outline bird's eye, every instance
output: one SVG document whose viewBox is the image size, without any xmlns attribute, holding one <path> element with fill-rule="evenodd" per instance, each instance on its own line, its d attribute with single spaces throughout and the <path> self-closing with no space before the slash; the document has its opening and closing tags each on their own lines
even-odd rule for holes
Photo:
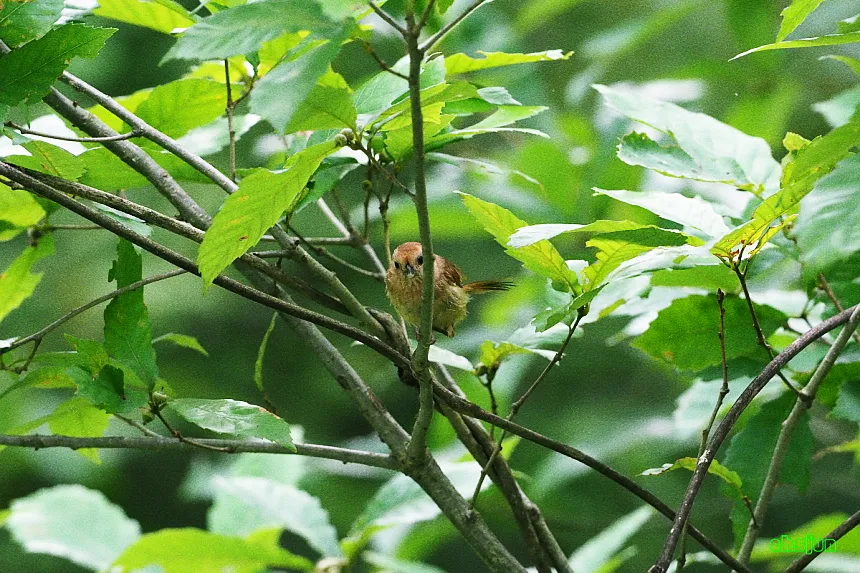
<svg viewBox="0 0 860 573">
<path fill-rule="evenodd" d="M 399 269 L 400 267 L 400 266 L 399 262 L 395 261 L 394 264 L 395 269 Z"/>
<path fill-rule="evenodd" d="M 417 264 L 423 264 L 423 255 L 419 255 L 416 260 Z"/>
</svg>

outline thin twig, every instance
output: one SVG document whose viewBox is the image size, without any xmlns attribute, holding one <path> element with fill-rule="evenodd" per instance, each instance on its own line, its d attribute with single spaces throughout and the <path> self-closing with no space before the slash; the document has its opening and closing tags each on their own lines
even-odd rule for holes
<svg viewBox="0 0 860 573">
<path fill-rule="evenodd" d="M 383 282 L 383 275 L 360 267 L 349 262 L 335 255 L 323 247 L 309 244 L 294 228 L 290 227 L 290 231 L 313 252 L 341 265 L 346 268 L 352 271 L 380 282 Z M 282 253 L 289 254 L 287 251 L 281 251 Z"/>
<path fill-rule="evenodd" d="M 114 414 L 114 417 L 124 422 L 130 426 L 135 428 L 145 435 L 150 437 L 161 438 L 162 436 L 156 432 L 148 428 L 144 425 L 132 419 L 120 414 Z"/>
<path fill-rule="evenodd" d="M 539 433 L 486 411 L 479 406 L 452 392 L 436 382 L 434 389 L 438 397 L 454 410 L 460 413 L 492 424 L 513 434 L 579 462 L 593 469 L 630 492 L 653 507 L 671 520 L 676 518 L 676 513 L 652 493 L 624 475 L 618 472 L 606 464 L 571 446 L 545 436 Z M 735 571 L 743 573 L 752 573 L 748 567 L 740 563 L 691 524 L 687 533 L 724 563 Z"/>
<path fill-rule="evenodd" d="M 737 399 L 712 435 L 704 452 L 700 457 L 691 478 L 678 511 L 659 557 L 648 573 L 666 573 L 678 542 L 684 523 L 687 519 L 709 468 L 720 447 L 744 410 L 780 369 L 804 349 L 828 332 L 848 321 L 852 313 L 860 309 L 859 304 L 822 322 L 795 340 L 771 361 L 750 383 Z"/>
<path fill-rule="evenodd" d="M 368 0 L 368 5 L 381 19 L 387 23 L 399 33 L 404 36 L 407 34 L 406 29 L 399 24 L 388 14 L 379 7 L 376 3 L 371 0 Z"/>
<path fill-rule="evenodd" d="M 402 79 L 408 80 L 408 76 L 391 68 L 375 51 L 370 42 L 364 39 L 361 39 L 361 43 L 365 50 L 376 62 L 382 70 Z"/>
<path fill-rule="evenodd" d="M 824 291 L 827 296 L 835 306 L 838 312 L 841 312 L 845 309 L 832 289 L 829 283 L 823 273 L 819 273 L 817 277 L 819 288 Z M 860 348 L 860 333 L 855 332 L 853 337 L 859 348 Z"/>
<path fill-rule="evenodd" d="M 834 543 L 847 534 L 860 524 L 860 511 L 853 514 L 845 521 L 830 532 L 813 547 L 787 567 L 783 573 L 798 573 L 804 570 L 808 564 L 834 544 Z"/>
<path fill-rule="evenodd" d="M 228 126 L 229 148 L 229 157 L 230 179 L 235 182 L 236 178 L 236 135 L 234 127 L 234 114 L 235 104 L 233 101 L 229 65 L 229 60 L 225 58 L 224 62 L 226 86 L 226 94 L 227 98 L 226 107 L 226 113 Z"/>
<path fill-rule="evenodd" d="M 763 347 L 772 361 L 775 357 L 775 353 L 772 347 L 767 341 L 765 337 L 749 292 L 746 280 L 746 274 L 749 268 L 742 272 L 737 264 L 733 264 L 732 269 L 735 273 L 741 284 L 749 311 L 757 337 L 758 344 Z M 786 387 L 793 392 L 795 396 L 802 397 L 801 391 L 793 384 L 789 381 L 781 371 L 777 371 L 777 375 Z"/>
<path fill-rule="evenodd" d="M 177 276 L 188 272 L 183 269 L 174 269 L 174 270 L 151 276 L 110 292 L 70 311 L 61 317 L 34 333 L 17 340 L 5 348 L 0 348 L 0 354 L 8 352 L 26 344 L 32 341 L 40 341 L 49 333 L 69 320 L 91 308 L 121 295 L 135 290 L 149 284 Z"/>
<path fill-rule="evenodd" d="M 74 437 L 59 435 L 0 435 L 0 445 L 40 449 L 57 447 L 75 449 L 86 448 L 109 449 L 135 449 L 159 451 L 183 450 L 188 451 L 197 447 L 153 432 L 146 437 L 109 436 L 103 437 Z M 398 465 L 391 455 L 313 444 L 295 444 L 296 452 L 273 442 L 223 439 L 197 439 L 196 443 L 219 448 L 219 452 L 233 454 L 246 452 L 304 456 L 335 460 L 345 463 L 352 463 L 392 470 L 398 470 Z"/>
<path fill-rule="evenodd" d="M 100 137 L 77 137 L 56 135 L 32 130 L 7 121 L 4 125 L 26 135 L 30 135 L 63 141 L 85 143 L 98 143 L 120 141 L 138 137 L 142 137 L 142 133 L 137 130 L 133 130 L 127 133 L 110 136 Z"/>
<path fill-rule="evenodd" d="M 780 431 L 760 494 L 756 503 L 753 518 L 749 523 L 738 555 L 741 562 L 748 562 L 759 531 L 767 512 L 772 495 L 778 482 L 779 476 L 793 432 L 803 415 L 811 405 L 819 387 L 853 334 L 860 325 L 860 307 L 857 307 L 818 366 L 809 382 L 802 391 L 803 399 L 796 399 L 793 408 L 780 427 Z"/>
<path fill-rule="evenodd" d="M 577 313 L 577 318 L 570 324 L 567 335 L 559 349 L 532 384 L 529 387 L 512 405 L 506 420 L 512 421 L 522 406 L 539 385 L 546 377 L 551 369 L 560 361 L 581 320 L 586 315 L 582 307 Z M 471 506 L 475 505 L 488 469 L 495 459 L 501 452 L 504 440 L 507 432 L 503 430 L 487 464 L 483 467 L 471 500 Z"/>
<path fill-rule="evenodd" d="M 441 28 L 438 32 L 422 43 L 419 49 L 422 53 L 426 53 L 436 44 L 442 39 L 465 19 L 484 4 L 489 2 L 486 0 L 476 0 L 473 4 L 468 7 L 458 16 L 453 20 Z"/>
</svg>

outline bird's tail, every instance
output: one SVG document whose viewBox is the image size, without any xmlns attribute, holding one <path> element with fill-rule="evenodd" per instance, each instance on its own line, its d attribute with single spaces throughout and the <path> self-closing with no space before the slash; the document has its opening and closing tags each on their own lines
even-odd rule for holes
<svg viewBox="0 0 860 573">
<path fill-rule="evenodd" d="M 463 285 L 464 290 L 468 293 L 477 294 L 495 291 L 506 291 L 514 286 L 514 282 L 504 281 L 480 281 Z"/>
</svg>

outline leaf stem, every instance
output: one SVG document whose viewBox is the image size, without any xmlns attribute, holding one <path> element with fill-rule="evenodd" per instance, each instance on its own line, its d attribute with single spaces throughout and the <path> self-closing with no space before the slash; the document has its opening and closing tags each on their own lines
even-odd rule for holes
<svg viewBox="0 0 860 573">
<path fill-rule="evenodd" d="M 236 133 L 234 127 L 234 114 L 235 104 L 232 97 L 232 91 L 229 66 L 229 60 L 225 58 L 224 64 L 226 87 L 226 95 L 227 99 L 226 106 L 226 114 L 228 126 L 229 148 L 229 158 L 230 178 L 234 183 L 236 180 Z"/>
<path fill-rule="evenodd" d="M 62 141 L 85 143 L 96 143 L 120 141 L 143 136 L 137 129 L 127 133 L 101 137 L 76 137 L 56 135 L 32 130 L 13 123 L 7 120 L 4 125 L 26 135 L 30 135 Z"/>
</svg>

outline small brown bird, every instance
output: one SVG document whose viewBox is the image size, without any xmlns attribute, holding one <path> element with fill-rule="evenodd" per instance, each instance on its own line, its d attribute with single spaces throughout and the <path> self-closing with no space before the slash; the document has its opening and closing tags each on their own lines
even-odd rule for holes
<svg viewBox="0 0 860 573">
<path fill-rule="evenodd" d="M 463 284 L 463 276 L 457 265 L 435 254 L 434 279 L 433 329 L 450 337 L 454 337 L 456 324 L 463 320 L 467 314 L 467 306 L 469 295 L 495 291 L 503 291 L 512 287 L 514 283 L 499 281 L 483 281 Z M 420 325 L 422 293 L 423 264 L 422 245 L 417 242 L 406 242 L 397 247 L 392 256 L 392 262 L 385 276 L 386 293 L 399 314 L 408 322 L 416 327 Z"/>
</svg>

